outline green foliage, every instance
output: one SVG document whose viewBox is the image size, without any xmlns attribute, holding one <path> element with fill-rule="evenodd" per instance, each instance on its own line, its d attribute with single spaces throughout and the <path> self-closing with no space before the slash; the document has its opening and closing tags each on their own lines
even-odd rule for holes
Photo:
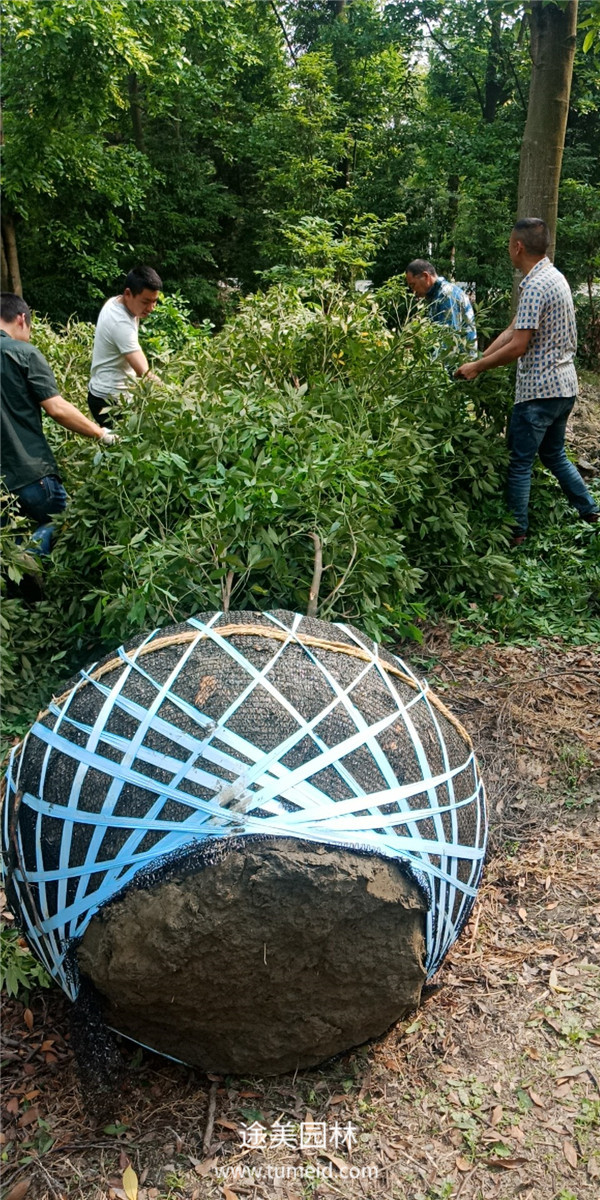
<svg viewBox="0 0 600 1200">
<path fill-rule="evenodd" d="M 190 327 L 185 338 L 181 301 L 165 303 L 147 342 L 159 346 L 164 387 L 141 383 L 120 415 L 118 444 L 102 449 L 45 422 L 71 499 L 65 513 L 56 519 L 57 544 L 43 571 L 44 598 L 30 606 L 17 594 L 5 602 L 6 716 L 11 731 L 70 668 L 140 631 L 223 605 L 252 609 L 281 606 L 305 611 L 313 569 L 313 533 L 324 547 L 319 614 L 358 623 L 373 635 L 416 636 L 425 605 L 456 595 L 482 598 L 509 587 L 514 570 L 506 553 L 509 520 L 500 501 L 506 453 L 501 435 L 507 400 L 498 381 L 471 391 L 450 379 L 454 350 L 450 334 L 418 317 L 393 330 L 375 295 L 360 296 L 333 283 L 307 296 L 287 285 L 247 298 L 218 336 Z M 92 329 L 74 321 L 62 335 L 36 323 L 33 336 L 48 357 L 65 395 L 84 403 Z M 13 555 L 22 522 L 9 517 L 0 535 Z M 164 347 L 170 332 L 180 339 L 181 349 L 171 357 Z"/>
<path fill-rule="evenodd" d="M 321 217 L 302 217 L 297 224 L 282 223 L 281 232 L 289 250 L 280 255 L 280 264 L 261 274 L 266 282 L 284 282 L 300 289 L 311 289 L 315 284 L 342 283 L 352 285 L 373 267 L 378 252 L 388 241 L 394 230 L 405 221 L 401 213 L 383 221 L 371 213 L 350 219 L 345 227 Z"/>
<path fill-rule="evenodd" d="M 475 604 L 457 595 L 447 598 L 444 611 L 458 619 L 453 639 L 477 644 L 488 641 L 528 644 L 538 638 L 557 637 L 577 644 L 600 643 L 600 541 L 593 526 L 584 525 L 565 501 L 555 480 L 538 466 L 535 471 L 530 510 L 531 532 L 523 547 L 514 553 L 515 577 L 513 586 L 491 598 Z"/>
<path fill-rule="evenodd" d="M 42 966 L 34 958 L 29 950 L 21 944 L 21 938 L 17 930 L 4 926 L 0 931 L 0 989 L 10 996 L 18 997 L 28 1004 L 30 992 L 36 988 L 47 988 L 51 986 L 51 978 Z"/>
</svg>

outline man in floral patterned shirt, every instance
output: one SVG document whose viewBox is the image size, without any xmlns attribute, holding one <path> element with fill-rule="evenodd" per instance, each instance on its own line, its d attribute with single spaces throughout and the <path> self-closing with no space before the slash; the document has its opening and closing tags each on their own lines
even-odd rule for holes
<svg viewBox="0 0 600 1200">
<path fill-rule="evenodd" d="M 510 325 L 485 351 L 482 358 L 461 364 L 456 373 L 457 378 L 472 380 L 483 372 L 517 360 L 516 395 L 508 432 L 509 458 L 507 501 L 515 519 L 513 545 L 524 542 L 528 529 L 528 509 L 532 470 L 536 454 L 557 479 L 570 502 L 587 523 L 600 522 L 600 512 L 578 471 L 565 454 L 565 429 L 578 392 L 574 359 L 577 347 L 576 321 L 571 291 L 565 278 L 552 264 L 547 254 L 550 239 L 548 227 L 540 218 L 522 218 L 514 225 L 509 242 L 509 253 L 513 266 L 522 272 L 517 313 Z"/>
</svg>

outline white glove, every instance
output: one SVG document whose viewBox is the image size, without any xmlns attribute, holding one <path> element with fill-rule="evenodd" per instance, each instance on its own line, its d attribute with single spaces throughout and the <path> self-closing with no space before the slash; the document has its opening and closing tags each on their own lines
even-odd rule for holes
<svg viewBox="0 0 600 1200">
<path fill-rule="evenodd" d="M 110 430 L 104 430 L 100 439 L 99 440 L 102 445 L 109 446 L 114 445 L 118 440 L 118 435 Z"/>
</svg>

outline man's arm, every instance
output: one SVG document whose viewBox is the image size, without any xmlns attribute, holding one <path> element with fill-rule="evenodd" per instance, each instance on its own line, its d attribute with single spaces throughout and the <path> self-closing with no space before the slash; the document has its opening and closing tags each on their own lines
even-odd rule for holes
<svg viewBox="0 0 600 1200">
<path fill-rule="evenodd" d="M 514 317 L 510 325 L 483 351 L 483 357 L 486 357 L 505 345 L 511 340 L 514 328 L 516 317 Z"/>
<path fill-rule="evenodd" d="M 526 351 L 534 331 L 533 329 L 512 329 L 504 331 L 506 335 L 510 332 L 510 337 L 504 338 L 504 333 L 488 349 L 483 357 L 475 361 L 471 361 L 461 364 L 455 373 L 455 378 L 471 380 L 483 372 L 512 362 L 521 357 Z M 497 348 L 496 343 L 501 343 Z"/>
<path fill-rule="evenodd" d="M 142 350 L 137 350 L 123 355 L 127 361 L 132 367 L 138 377 L 145 377 L 154 382 L 161 382 L 160 378 L 150 370 L 146 356 Z"/>
<path fill-rule="evenodd" d="M 106 436 L 108 432 L 86 416 L 75 406 L 57 394 L 42 402 L 41 407 L 59 424 L 69 430 L 82 435 L 100 440 L 104 439 L 109 440 Z"/>
</svg>

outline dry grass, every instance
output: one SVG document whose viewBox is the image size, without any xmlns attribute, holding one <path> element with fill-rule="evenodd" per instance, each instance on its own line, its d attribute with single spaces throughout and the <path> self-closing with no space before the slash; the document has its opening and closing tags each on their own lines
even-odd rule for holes
<svg viewBox="0 0 600 1200">
<path fill-rule="evenodd" d="M 419 1012 L 377 1042 L 296 1077 L 213 1080 L 215 1121 L 204 1148 L 211 1080 L 123 1043 L 127 1079 L 111 1126 L 97 1129 L 86 1114 L 69 1048 L 67 1006 L 58 992 L 37 993 L 28 1012 L 14 1000 L 5 1005 L 4 1098 L 5 1198 L 22 1182 L 13 1199 L 123 1200 L 125 1183 L 138 1200 L 178 1200 L 362 1196 L 388 1200 L 596 1200 L 600 1192 L 600 1157 L 593 1153 L 600 1109 L 600 890 L 598 882 L 600 738 L 591 715 L 600 711 L 598 652 L 549 644 L 540 650 L 488 647 L 452 650 L 444 631 L 433 631 L 423 649 L 429 676 L 472 733 L 488 785 L 492 823 L 492 854 L 473 919 L 446 962 Z M 269 1127 L 276 1119 L 295 1125 L 310 1121 L 355 1126 L 357 1145 L 329 1151 L 340 1163 L 377 1167 L 378 1178 L 342 1179 L 336 1163 L 312 1150 L 243 1151 L 239 1126 L 256 1120 Z M 331 1179 L 222 1180 L 222 1165 L 297 1167 L 300 1163 L 331 1167 Z"/>
</svg>

